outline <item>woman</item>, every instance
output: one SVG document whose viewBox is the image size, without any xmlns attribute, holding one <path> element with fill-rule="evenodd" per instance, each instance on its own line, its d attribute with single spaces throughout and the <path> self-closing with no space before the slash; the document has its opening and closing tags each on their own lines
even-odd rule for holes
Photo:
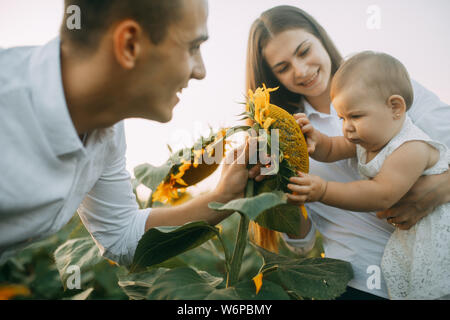
<svg viewBox="0 0 450 320">
<path fill-rule="evenodd" d="M 326 134 L 331 136 L 342 135 L 341 123 L 331 105 L 330 94 L 330 81 L 342 61 L 342 57 L 325 31 L 310 15 L 298 8 L 289 6 L 278 6 L 264 12 L 253 24 L 250 31 L 247 56 L 247 89 L 255 90 L 264 83 L 268 87 L 280 87 L 271 94 L 271 103 L 278 105 L 293 114 L 301 112 L 306 114 L 313 126 Z M 307 252 L 314 244 L 316 228 L 323 236 L 323 243 L 326 256 L 351 262 L 354 272 L 354 277 L 341 299 L 365 299 L 388 298 L 386 287 L 379 268 L 384 247 L 395 226 L 401 229 L 408 229 L 437 206 L 450 201 L 450 173 L 433 176 L 422 177 L 401 201 L 392 208 L 384 212 L 363 214 L 334 208 L 318 203 L 306 204 L 311 222 L 304 223 L 298 240 L 291 236 L 283 235 L 288 245 Z M 450 116 L 450 108 L 443 103 L 432 93 L 413 80 L 414 102 L 409 112 L 413 122 L 433 138 L 444 142 L 450 147 L 450 128 L 447 123 Z M 320 163 L 311 159 L 310 172 L 327 180 L 345 182 L 360 179 L 354 161 L 346 160 L 333 163 Z M 295 194 L 291 197 L 295 202 Z"/>
</svg>

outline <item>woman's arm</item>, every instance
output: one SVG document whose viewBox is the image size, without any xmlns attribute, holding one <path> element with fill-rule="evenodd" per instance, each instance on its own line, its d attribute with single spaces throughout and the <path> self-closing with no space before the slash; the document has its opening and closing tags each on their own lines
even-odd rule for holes
<svg viewBox="0 0 450 320">
<path fill-rule="evenodd" d="M 411 189 L 394 205 L 388 209 L 377 213 L 377 217 L 381 219 L 388 219 L 390 223 L 395 223 L 399 229 L 406 230 L 410 229 L 413 226 L 421 219 L 429 214 L 437 207 L 445 203 L 450 202 L 450 170 L 445 173 L 438 175 L 421 176 Z"/>
</svg>

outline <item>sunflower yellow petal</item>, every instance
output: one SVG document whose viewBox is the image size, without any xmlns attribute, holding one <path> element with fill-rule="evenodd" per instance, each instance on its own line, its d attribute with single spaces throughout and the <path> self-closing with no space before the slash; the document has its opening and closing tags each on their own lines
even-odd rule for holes
<svg viewBox="0 0 450 320">
<path fill-rule="evenodd" d="M 299 208 L 301 208 L 301 212 L 305 219 L 309 218 L 308 217 L 308 214 L 306 209 L 304 205 L 303 205 Z"/>
<path fill-rule="evenodd" d="M 275 119 L 273 119 L 269 117 L 264 121 L 264 129 L 267 131 L 271 125 L 271 124 L 275 122 Z"/>
<path fill-rule="evenodd" d="M 23 285 L 18 285 L 14 284 L 12 285 L 8 285 L 0 286 L 0 300 L 8 300 L 12 299 L 17 296 L 27 296 L 31 295 L 29 288 Z"/>
<path fill-rule="evenodd" d="M 181 178 L 177 178 L 179 179 L 176 179 L 176 182 L 181 185 L 184 186 L 188 187 L 186 186 L 188 186 L 186 182 Z"/>
<path fill-rule="evenodd" d="M 262 286 L 263 280 L 262 282 L 263 276 L 263 274 L 261 273 L 259 273 L 252 279 L 255 285 L 256 289 L 256 294 L 258 294 Z"/>
</svg>

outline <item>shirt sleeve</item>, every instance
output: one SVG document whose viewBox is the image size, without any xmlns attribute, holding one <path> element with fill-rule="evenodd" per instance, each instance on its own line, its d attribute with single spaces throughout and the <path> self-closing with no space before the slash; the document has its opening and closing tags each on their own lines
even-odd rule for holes
<svg viewBox="0 0 450 320">
<path fill-rule="evenodd" d="M 140 210 L 137 204 L 135 195 L 132 190 L 130 175 L 126 169 L 126 162 L 125 153 L 126 147 L 123 121 L 117 125 L 111 155 L 111 161 L 105 168 L 102 174 L 82 203 L 78 210 L 79 216 L 93 237 L 103 256 L 116 262 L 122 265 L 129 266 L 132 262 L 137 243 L 145 232 L 145 225 L 150 209 Z"/>
<path fill-rule="evenodd" d="M 412 79 L 412 83 L 414 92 L 414 101 L 408 113 L 413 122 L 433 139 L 438 141 L 446 145 L 450 149 L 450 125 L 449 121 L 450 117 L 450 106 L 446 103 L 442 102 L 436 95 Z"/>
<path fill-rule="evenodd" d="M 312 250 L 315 244 L 315 238 L 316 230 L 313 223 L 311 223 L 311 227 L 310 230 L 306 236 L 302 239 L 292 239 L 288 237 L 284 232 L 282 236 L 288 247 L 288 248 L 296 253 L 304 255 L 305 254 Z"/>
</svg>

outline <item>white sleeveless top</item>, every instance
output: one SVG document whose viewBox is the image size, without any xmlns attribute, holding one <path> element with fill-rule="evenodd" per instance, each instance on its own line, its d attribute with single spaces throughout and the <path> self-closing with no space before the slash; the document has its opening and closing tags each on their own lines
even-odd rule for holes
<svg viewBox="0 0 450 320">
<path fill-rule="evenodd" d="M 388 290 L 390 299 L 450 299 L 450 202 L 438 207 L 409 230 L 396 229 L 391 236 L 386 245 L 382 259 L 381 266 Z M 407 117 L 401 131 L 370 161 L 366 163 L 366 153 L 365 149 L 357 145 L 358 172 L 366 179 L 376 177 L 387 157 L 406 141 L 423 140 L 440 151 L 440 158 L 434 166 L 424 171 L 423 175 L 440 174 L 448 170 L 448 164 L 446 156 L 447 146 L 433 140 L 420 129 Z"/>
<path fill-rule="evenodd" d="M 410 118 L 407 115 L 401 130 L 372 160 L 366 163 L 366 150 L 358 144 L 356 148 L 358 163 L 358 171 L 363 177 L 367 179 L 375 177 L 380 170 L 386 158 L 394 151 L 405 142 L 415 140 L 425 141 L 426 142 L 437 149 L 440 153 L 439 161 L 432 167 L 424 171 L 423 175 L 440 174 L 448 170 L 447 153 L 447 148 L 444 144 L 434 141 L 425 133 L 421 129 L 414 125 Z"/>
</svg>

